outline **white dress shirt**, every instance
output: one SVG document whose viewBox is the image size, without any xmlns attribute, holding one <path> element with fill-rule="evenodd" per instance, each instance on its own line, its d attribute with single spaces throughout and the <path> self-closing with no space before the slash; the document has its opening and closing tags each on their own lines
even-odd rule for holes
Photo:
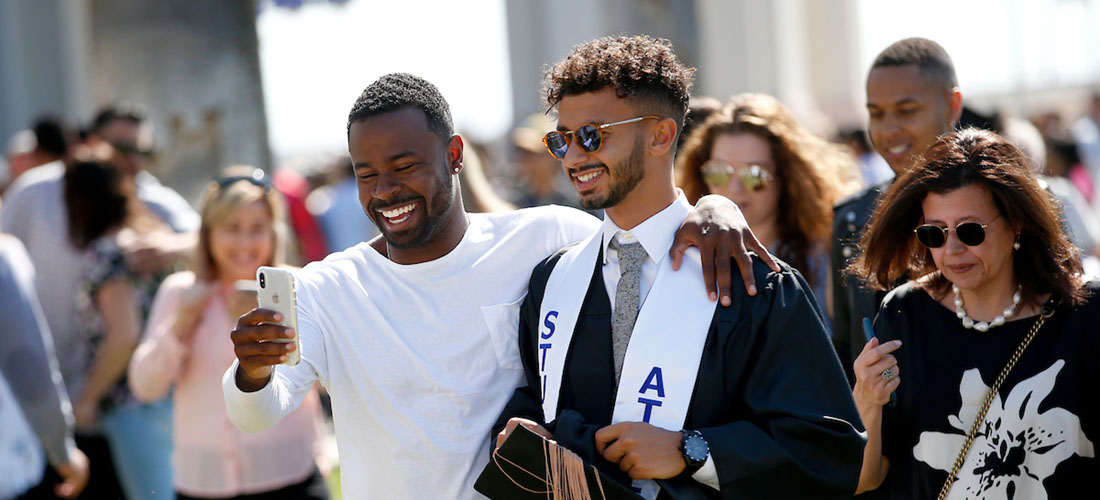
<svg viewBox="0 0 1100 500">
<path fill-rule="evenodd" d="M 609 246 L 613 238 L 617 238 L 621 244 L 640 242 L 648 255 L 642 265 L 639 289 L 639 309 L 643 305 L 656 277 L 659 264 L 667 258 L 676 232 L 693 208 L 681 191 L 676 200 L 661 211 L 629 230 L 625 230 L 617 226 L 610 216 L 605 216 L 602 227 L 603 235 L 603 278 L 614 315 L 616 288 L 621 274 L 618 257 L 618 251 Z M 719 490 L 719 482 L 715 465 L 709 454 L 706 463 L 691 477 L 704 484 Z"/>
</svg>

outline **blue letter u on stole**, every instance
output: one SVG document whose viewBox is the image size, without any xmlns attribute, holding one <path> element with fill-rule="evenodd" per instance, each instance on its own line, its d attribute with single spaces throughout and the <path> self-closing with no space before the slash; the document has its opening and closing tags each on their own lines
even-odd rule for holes
<svg viewBox="0 0 1100 500">
<path fill-rule="evenodd" d="M 542 387 L 543 403 L 545 399 L 546 380 L 545 369 L 545 363 L 548 350 L 552 347 L 552 343 L 540 343 L 539 347 L 541 355 L 540 368 L 540 372 L 543 372 L 542 379 Z M 549 340 L 555 332 L 555 325 L 552 319 L 557 317 L 559 312 L 551 310 L 546 315 L 543 322 L 544 326 L 549 330 L 544 333 L 540 331 L 540 338 Z"/>
<path fill-rule="evenodd" d="M 662 372 L 660 367 L 654 366 L 639 391 L 640 394 L 645 395 L 648 390 L 656 390 L 658 399 L 665 397 Z M 643 422 L 648 423 L 650 422 L 653 407 L 658 407 L 662 405 L 662 401 L 643 397 L 639 397 L 638 402 L 645 405 L 643 416 Z"/>
</svg>

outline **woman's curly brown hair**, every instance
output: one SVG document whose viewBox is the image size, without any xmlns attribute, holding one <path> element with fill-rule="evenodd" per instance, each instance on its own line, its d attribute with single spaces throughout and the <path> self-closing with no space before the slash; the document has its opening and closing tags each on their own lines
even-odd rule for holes
<svg viewBox="0 0 1100 500">
<path fill-rule="evenodd" d="M 548 111 L 556 108 L 563 97 L 613 88 L 619 98 L 630 98 L 637 111 L 675 119 L 682 125 L 688 104 L 695 70 L 682 64 L 673 51 L 672 44 L 666 39 L 656 39 L 643 35 L 631 36 L 603 37 L 574 47 L 571 53 L 547 72 L 544 93 Z"/>
<path fill-rule="evenodd" d="M 741 94 L 731 98 L 719 111 L 713 114 L 688 137 L 676 163 L 676 182 L 691 203 L 710 192 L 702 178 L 701 167 L 709 160 L 715 140 L 722 135 L 744 133 L 753 134 L 768 143 L 777 172 L 777 180 L 780 191 L 778 203 L 779 211 L 776 224 L 780 243 L 776 252 L 778 256 L 798 269 L 809 269 L 810 250 L 827 244 L 831 237 L 833 204 L 858 187 L 858 168 L 854 158 L 846 150 L 813 134 L 801 126 L 784 106 L 773 96 L 762 94 Z"/>
<path fill-rule="evenodd" d="M 859 276 L 876 289 L 886 289 L 902 278 L 926 278 L 924 287 L 933 297 L 942 298 L 950 288 L 950 283 L 937 268 L 928 250 L 916 240 L 913 230 L 923 219 L 922 202 L 929 193 L 944 194 L 969 185 L 980 185 L 987 188 L 999 213 L 1018 233 L 1019 249 L 1013 252 L 1013 274 L 1021 287 L 1024 302 L 1038 305 L 1038 298 L 1047 292 L 1066 305 L 1078 305 L 1084 301 L 1086 291 L 1081 285 L 1081 265 L 1077 248 L 1071 243 L 1063 230 L 1057 202 L 1040 184 L 1029 168 L 1028 160 L 1015 146 L 992 132 L 969 128 L 941 136 L 885 193 L 872 217 L 872 223 L 860 241 L 861 255 L 849 268 L 848 272 Z"/>
</svg>

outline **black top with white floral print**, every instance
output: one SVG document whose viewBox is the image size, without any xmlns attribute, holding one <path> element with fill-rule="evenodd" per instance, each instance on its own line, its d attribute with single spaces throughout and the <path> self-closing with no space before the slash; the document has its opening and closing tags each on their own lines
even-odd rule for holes
<svg viewBox="0 0 1100 500">
<path fill-rule="evenodd" d="M 1046 322 L 1001 387 L 970 450 L 948 498 L 989 499 L 1015 499 L 1076 498 L 1092 488 L 1100 472 L 1094 444 L 1100 437 L 1100 388 L 1097 376 L 1100 358 L 1100 281 L 1086 284 L 1091 293 L 1086 304 L 1077 308 L 1061 307 Z M 902 381 L 898 389 L 896 405 L 884 407 L 883 449 L 891 465 L 883 487 L 894 498 L 936 498 L 991 385 L 1038 317 L 1016 319 L 983 333 L 963 328 L 954 311 L 943 306 L 923 290 L 908 283 L 887 294 L 875 323 L 875 331 L 883 342 L 899 338 L 904 344 L 895 352 Z"/>
</svg>

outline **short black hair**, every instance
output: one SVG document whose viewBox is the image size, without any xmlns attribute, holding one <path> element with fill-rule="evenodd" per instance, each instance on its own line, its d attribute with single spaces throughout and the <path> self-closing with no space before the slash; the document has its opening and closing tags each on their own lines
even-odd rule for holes
<svg viewBox="0 0 1100 500">
<path fill-rule="evenodd" d="M 574 47 L 569 55 L 548 71 L 543 92 L 548 110 L 556 108 L 563 97 L 612 88 L 620 98 L 631 99 L 643 109 L 635 108 L 638 112 L 648 112 L 675 119 L 682 128 L 687 111 L 695 70 L 684 65 L 676 56 L 668 39 L 657 39 L 644 35 L 599 38 Z"/>
<path fill-rule="evenodd" d="M 454 128 L 448 103 L 435 85 L 417 76 L 405 73 L 392 73 L 383 76 L 365 88 L 355 102 L 349 114 L 347 126 L 349 136 L 352 125 L 367 118 L 409 107 L 421 110 L 426 116 L 429 128 L 433 132 L 445 143 L 454 135 Z"/>
<path fill-rule="evenodd" d="M 918 37 L 904 39 L 891 44 L 877 56 L 871 66 L 871 70 L 881 67 L 916 65 L 923 76 L 930 77 L 942 84 L 948 90 L 958 86 L 955 69 L 952 60 L 944 48 L 934 41 Z"/>
<path fill-rule="evenodd" d="M 44 116 L 37 119 L 33 126 L 33 131 L 37 141 L 38 148 L 57 158 L 64 157 L 67 153 L 70 145 L 76 141 L 76 130 L 67 119 L 54 116 Z"/>
<path fill-rule="evenodd" d="M 145 107 L 137 103 L 123 101 L 108 105 L 100 109 L 96 114 L 91 127 L 91 132 L 99 132 L 103 127 L 116 120 L 126 120 L 140 126 L 149 119 Z"/>
</svg>

